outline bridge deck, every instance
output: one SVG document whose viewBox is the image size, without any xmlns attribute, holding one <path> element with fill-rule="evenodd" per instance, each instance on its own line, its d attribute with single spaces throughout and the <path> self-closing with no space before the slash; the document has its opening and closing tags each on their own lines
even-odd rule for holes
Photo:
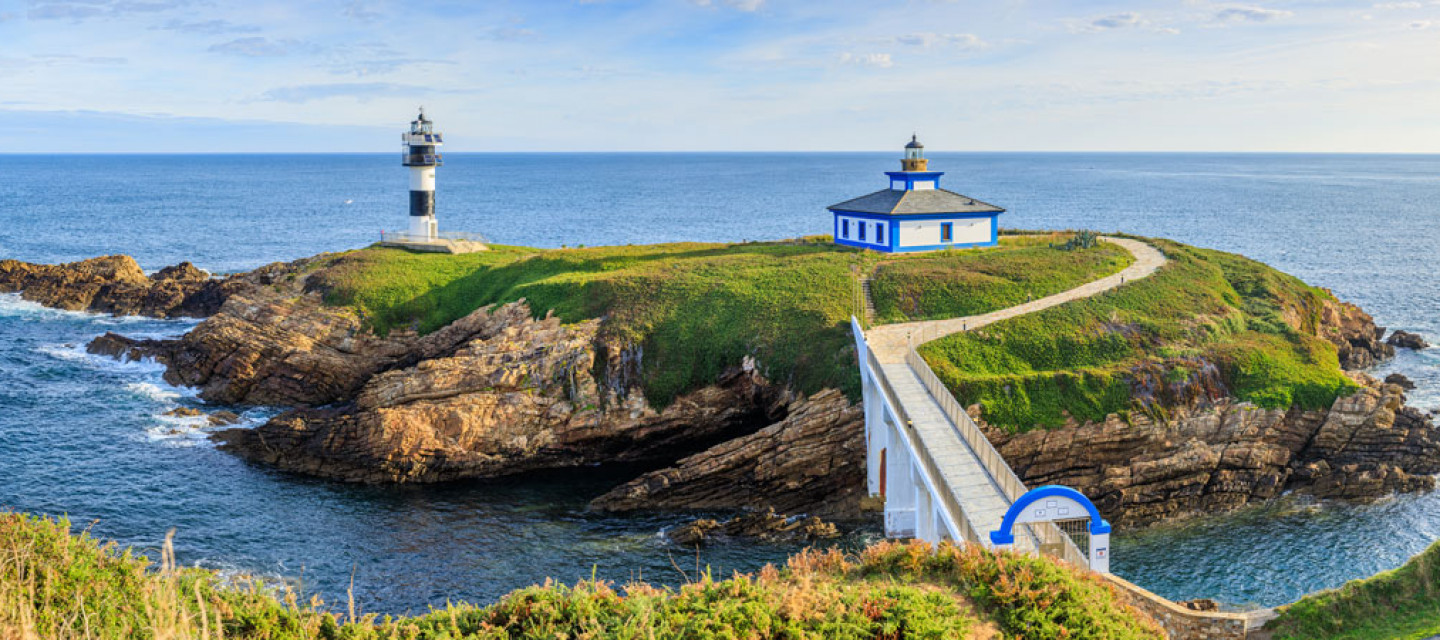
<svg viewBox="0 0 1440 640">
<path fill-rule="evenodd" d="M 966 518 L 977 533 L 983 536 L 998 528 L 1010 502 L 986 470 L 976 454 L 960 436 L 956 428 L 910 366 L 902 363 L 881 363 L 882 371 L 909 415 L 924 447 L 934 459 L 946 484 L 951 487 L 963 510 Z"/>
</svg>

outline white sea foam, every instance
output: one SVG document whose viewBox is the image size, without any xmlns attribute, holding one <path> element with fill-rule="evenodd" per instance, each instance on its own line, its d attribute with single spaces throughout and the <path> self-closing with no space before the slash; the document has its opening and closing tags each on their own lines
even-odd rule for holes
<svg viewBox="0 0 1440 640">
<path fill-rule="evenodd" d="M 157 401 L 168 402 L 178 400 L 182 395 L 176 391 L 164 389 L 159 385 L 146 382 L 134 382 L 125 384 L 124 388 L 137 395 Z"/>
<path fill-rule="evenodd" d="M 29 317 L 44 320 L 85 320 L 104 326 L 131 325 L 144 323 L 161 324 L 167 326 L 167 331 L 154 335 L 158 337 L 173 337 L 183 333 L 198 324 L 201 320 L 193 318 L 164 319 L 141 316 L 120 316 L 84 311 L 74 311 L 51 308 L 32 301 L 24 300 L 19 293 L 2 293 L 0 297 L 0 317 Z"/>
</svg>

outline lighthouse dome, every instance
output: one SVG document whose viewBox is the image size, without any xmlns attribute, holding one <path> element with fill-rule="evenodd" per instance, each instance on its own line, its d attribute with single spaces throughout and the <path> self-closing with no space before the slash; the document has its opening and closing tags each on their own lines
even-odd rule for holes
<svg viewBox="0 0 1440 640">
<path fill-rule="evenodd" d="M 906 149 L 923 149 L 925 145 L 919 143 L 916 135 L 912 135 L 912 140 L 908 142 L 905 146 Z"/>
</svg>

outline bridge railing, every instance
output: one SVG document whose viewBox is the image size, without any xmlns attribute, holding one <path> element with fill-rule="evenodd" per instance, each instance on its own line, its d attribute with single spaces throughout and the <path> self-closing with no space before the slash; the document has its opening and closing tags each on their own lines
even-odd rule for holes
<svg viewBox="0 0 1440 640">
<path fill-rule="evenodd" d="M 983 540 L 973 527 L 968 516 L 941 473 L 939 467 L 923 444 L 917 431 L 881 367 L 872 350 L 865 349 L 867 364 L 872 372 L 871 376 L 878 384 L 881 391 L 894 411 L 902 429 L 912 444 L 912 449 L 924 470 L 949 516 L 948 520 L 954 523 L 965 542 L 984 544 Z M 859 336 L 858 321 L 852 318 L 852 323 Z"/>
<path fill-rule="evenodd" d="M 1011 504 L 1020 498 L 1028 489 L 959 402 L 913 347 L 907 348 L 905 357 L 907 365 L 915 372 L 931 395 L 950 419 L 962 440 L 967 443 L 987 472 Z M 1074 565 L 1084 567 L 1089 565 L 1085 555 L 1065 533 L 1052 523 L 1021 525 L 1029 534 L 1038 553 L 1041 545 L 1061 545 L 1061 557 Z"/>
</svg>

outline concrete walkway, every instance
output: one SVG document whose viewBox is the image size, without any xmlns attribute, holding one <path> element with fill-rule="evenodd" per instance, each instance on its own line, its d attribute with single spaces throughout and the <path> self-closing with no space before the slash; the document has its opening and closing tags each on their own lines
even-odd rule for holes
<svg viewBox="0 0 1440 640">
<path fill-rule="evenodd" d="M 872 328 L 866 332 L 866 340 L 881 363 L 903 363 L 911 338 L 916 346 L 949 335 L 1059 305 L 1070 301 L 1087 298 L 1150 275 L 1167 262 L 1163 254 L 1152 246 L 1142 241 L 1122 238 L 1102 237 L 1102 241 L 1116 244 L 1128 250 L 1136 259 L 1133 264 L 1117 273 L 1063 292 L 990 313 L 965 317 L 884 325 Z"/>
<path fill-rule="evenodd" d="M 1150 275 L 1166 262 L 1164 255 L 1149 244 L 1134 240 L 1105 237 L 1103 241 L 1115 243 L 1131 252 L 1137 258 L 1133 264 L 1120 272 L 1064 292 L 991 313 L 968 317 L 880 326 L 866 332 L 866 341 L 880 363 L 881 373 L 895 391 L 895 400 L 911 418 L 921 446 L 934 459 L 944 483 L 948 486 L 964 512 L 963 516 L 978 535 L 983 536 L 998 528 L 1011 501 L 937 400 L 925 386 L 920 375 L 905 360 L 912 338 L 915 345 L 959 332 L 1095 295 Z M 1018 547 L 1035 546 L 1035 540 L 1017 539 Z"/>
</svg>

